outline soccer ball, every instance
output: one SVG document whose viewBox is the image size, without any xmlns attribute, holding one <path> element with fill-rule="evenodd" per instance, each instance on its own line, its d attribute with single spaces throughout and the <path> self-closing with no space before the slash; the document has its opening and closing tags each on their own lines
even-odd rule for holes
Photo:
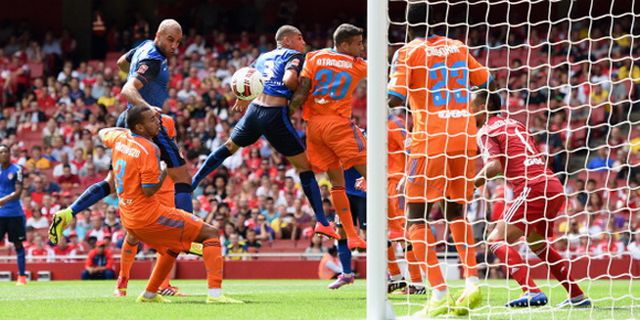
<svg viewBox="0 0 640 320">
<path fill-rule="evenodd" d="M 257 69 L 249 67 L 243 67 L 235 72 L 232 78 L 231 83 L 231 87 L 234 93 L 238 99 L 245 100 L 251 100 L 257 97 L 263 90 L 264 86 L 261 73 Z"/>
</svg>

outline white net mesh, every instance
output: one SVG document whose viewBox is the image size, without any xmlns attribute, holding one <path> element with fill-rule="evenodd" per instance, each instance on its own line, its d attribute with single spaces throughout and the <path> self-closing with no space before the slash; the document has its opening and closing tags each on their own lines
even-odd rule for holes
<svg viewBox="0 0 640 320">
<path fill-rule="evenodd" d="M 428 1 L 427 19 L 434 23 L 409 24 L 406 10 L 409 0 L 392 0 L 389 4 L 389 57 L 412 41 L 409 29 L 417 26 L 427 27 L 425 39 L 432 33 L 460 41 L 469 48 L 467 54 L 489 69 L 502 100 L 504 117 L 523 122 L 547 166 L 562 183 L 567 198 L 565 205 L 547 220 L 554 223 L 545 244 L 560 253 L 571 274 L 595 307 L 583 309 L 559 309 L 555 306 L 567 298 L 567 293 L 544 261 L 529 249 L 523 237 L 510 246 L 520 253 L 523 263 L 515 268 L 525 268 L 548 298 L 547 306 L 533 309 L 507 308 L 504 303 L 522 296 L 522 290 L 502 261 L 490 249 L 488 236 L 502 217 L 499 213 L 516 206 L 521 192 L 514 194 L 512 179 L 495 179 L 474 192 L 473 200 L 468 202 L 466 217 L 472 226 L 482 294 L 481 305 L 469 313 L 472 318 L 554 318 L 626 319 L 640 316 L 640 192 L 640 110 L 637 105 L 640 94 L 640 4 L 633 0 L 527 1 Z M 394 253 L 388 256 L 398 263 L 401 275 L 395 275 L 391 265 L 390 289 L 398 289 L 389 296 L 397 315 L 409 315 L 423 308 L 431 293 L 424 269 L 416 275 L 408 266 L 426 263 L 414 259 L 407 251 L 411 241 L 398 241 L 392 245 Z M 440 267 L 454 300 L 465 287 L 464 262 L 459 257 L 450 230 L 443 208 L 435 205 L 424 221 L 434 234 Z M 448 82 L 461 80 L 466 88 L 474 87 L 473 75 L 455 72 L 466 68 L 444 58 L 444 66 L 427 62 L 421 67 L 427 80 L 422 91 L 427 92 L 424 105 L 444 106 L 471 98 L 469 90 L 452 89 Z M 405 123 L 415 131 L 406 137 L 416 139 L 415 127 L 419 106 L 411 105 L 411 96 L 421 91 L 420 86 L 404 73 L 406 91 L 391 94 L 406 100 L 402 105 L 390 109 L 390 141 L 393 135 L 406 132 L 399 124 Z M 395 157 L 404 160 L 404 169 L 389 174 L 392 185 L 401 177 L 429 177 L 429 171 L 412 162 L 406 148 L 394 149 L 390 142 L 390 171 Z M 401 214 L 391 213 L 389 219 L 390 229 L 399 222 L 403 223 L 404 202 L 417 197 L 405 186 L 396 195 L 389 189 L 390 207 L 396 206 Z M 480 156 L 474 156 L 474 174 L 484 166 Z M 427 295 L 396 295 L 401 292 L 419 293 L 425 282 Z M 421 68 L 403 59 L 402 67 L 415 71 Z M 431 55 L 447 55 L 447 51 L 431 51 Z M 422 200 L 433 187 L 428 182 Z M 391 65 L 392 84 L 397 65 Z M 443 116 L 429 108 L 429 116 Z M 447 121 L 442 131 L 452 132 Z M 446 143 L 453 143 L 455 137 L 447 136 Z M 445 115 L 451 119 L 458 116 L 450 112 Z M 433 138 L 433 128 L 424 133 Z M 445 187 L 454 185 L 454 181 L 446 181 Z M 449 154 L 446 159 L 457 158 Z"/>
</svg>

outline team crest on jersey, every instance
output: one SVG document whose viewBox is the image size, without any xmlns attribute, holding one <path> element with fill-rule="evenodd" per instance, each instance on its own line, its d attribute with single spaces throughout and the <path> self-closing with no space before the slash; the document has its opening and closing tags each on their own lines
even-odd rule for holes
<svg viewBox="0 0 640 320">
<path fill-rule="evenodd" d="M 136 72 L 140 74 L 144 74 L 147 71 L 148 67 L 147 65 L 142 64 L 142 66 L 141 64 Z"/>
<path fill-rule="evenodd" d="M 14 174 L 13 173 L 9 173 L 7 176 L 9 180 L 12 180 L 14 176 Z"/>
</svg>

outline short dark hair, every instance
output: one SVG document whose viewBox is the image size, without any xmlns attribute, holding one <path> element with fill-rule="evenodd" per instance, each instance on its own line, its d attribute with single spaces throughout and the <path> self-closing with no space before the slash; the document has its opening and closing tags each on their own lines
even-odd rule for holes
<svg viewBox="0 0 640 320">
<path fill-rule="evenodd" d="M 285 39 L 283 38 L 291 34 L 301 34 L 300 30 L 297 28 L 293 26 L 289 25 L 282 25 L 277 31 L 275 37 L 276 42 L 280 42 Z"/>
<path fill-rule="evenodd" d="M 427 15 L 428 5 L 422 1 L 418 3 L 412 3 L 408 5 L 407 10 L 407 17 L 408 29 L 413 35 L 418 36 L 425 36 L 427 28 L 426 24 L 427 22 Z"/>
<path fill-rule="evenodd" d="M 130 130 L 134 129 L 136 125 L 142 123 L 144 119 L 143 114 L 145 112 L 149 110 L 152 110 L 147 106 L 134 106 L 127 111 L 126 116 L 126 120 L 127 126 Z"/>
<path fill-rule="evenodd" d="M 490 92 L 486 90 L 481 90 L 476 93 L 476 100 L 483 101 L 485 102 L 485 106 L 487 111 L 492 112 L 496 112 L 500 111 L 502 107 L 502 103 L 501 98 L 499 94 L 495 92 Z"/>
<path fill-rule="evenodd" d="M 345 42 L 350 42 L 353 37 L 363 35 L 364 32 L 363 29 L 347 23 L 344 23 L 337 27 L 333 34 L 334 45 L 337 46 Z"/>
</svg>

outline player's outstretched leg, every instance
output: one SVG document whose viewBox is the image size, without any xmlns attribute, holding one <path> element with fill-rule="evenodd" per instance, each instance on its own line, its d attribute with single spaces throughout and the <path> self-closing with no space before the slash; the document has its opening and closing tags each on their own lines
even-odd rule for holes
<svg viewBox="0 0 640 320">
<path fill-rule="evenodd" d="M 508 302 L 505 306 L 512 307 L 519 307 L 542 306 L 547 304 L 548 300 L 545 294 L 539 289 L 530 275 L 530 268 L 523 260 L 518 251 L 508 245 L 522 236 L 522 231 L 516 227 L 510 226 L 504 221 L 500 221 L 489 236 L 488 241 L 492 251 L 501 261 L 505 262 L 511 277 L 519 283 L 523 291 L 523 296 Z"/>
<path fill-rule="evenodd" d="M 354 225 L 352 218 L 349 201 L 344 187 L 340 186 L 333 186 L 330 192 L 332 200 L 337 214 L 348 239 L 348 245 L 350 249 L 366 249 L 366 242 L 360 238 Z"/>
<path fill-rule="evenodd" d="M 108 175 L 104 180 L 92 185 L 82 193 L 80 197 L 73 202 L 68 208 L 59 211 L 55 213 L 50 226 L 48 235 L 49 239 L 52 244 L 57 244 L 60 237 L 62 237 L 63 231 L 77 213 L 87 209 L 112 193 L 114 182 L 110 171 Z"/>
<path fill-rule="evenodd" d="M 355 280 L 355 276 L 352 271 L 351 265 L 352 261 L 352 255 L 351 251 L 348 246 L 347 240 L 343 238 L 337 241 L 338 243 L 337 249 L 339 258 L 342 265 L 343 271 L 337 278 L 337 280 L 332 283 L 327 287 L 330 289 L 338 289 L 343 286 L 353 284 Z M 343 233 L 341 230 L 341 234 Z"/>
<path fill-rule="evenodd" d="M 570 274 L 570 269 L 566 264 L 565 260 L 554 248 L 549 246 L 545 238 L 541 235 L 534 231 L 532 231 L 527 238 L 530 248 L 542 261 L 546 261 L 548 267 L 553 275 L 563 286 L 569 294 L 569 298 L 558 305 L 558 307 L 591 307 L 592 305 L 591 301 L 585 295 L 577 283 Z"/>
<path fill-rule="evenodd" d="M 225 296 L 222 291 L 223 260 L 221 244 L 220 244 L 218 232 L 215 228 L 207 224 L 204 224 L 200 233 L 194 242 L 201 242 L 203 245 L 203 257 L 206 269 L 208 289 L 208 293 L 206 303 L 211 304 L 238 304 L 243 303 L 242 301 Z"/>
</svg>

